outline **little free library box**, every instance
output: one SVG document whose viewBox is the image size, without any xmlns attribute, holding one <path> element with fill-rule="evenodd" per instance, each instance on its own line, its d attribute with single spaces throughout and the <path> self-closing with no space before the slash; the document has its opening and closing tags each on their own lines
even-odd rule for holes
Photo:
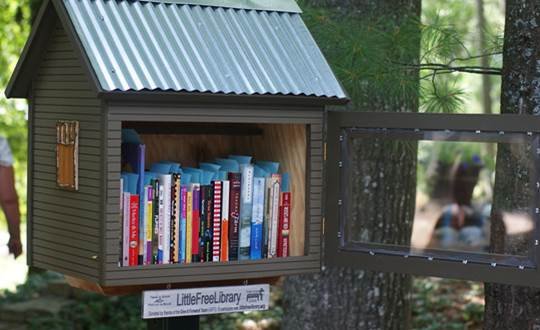
<svg viewBox="0 0 540 330">
<path fill-rule="evenodd" d="M 157 288 L 265 280 L 279 276 L 320 272 L 322 264 L 539 286 L 538 261 L 538 152 L 539 120 L 519 116 L 449 115 L 331 111 L 327 107 L 347 104 L 347 97 L 302 20 L 300 10 L 294 0 L 250 1 L 196 0 L 45 0 L 5 93 L 9 97 L 29 100 L 28 264 L 66 274 L 73 284 L 112 293 L 115 288 L 140 286 Z M 501 247 L 489 240 L 489 194 L 477 193 L 493 175 L 478 174 L 493 167 L 492 162 L 454 150 L 463 144 L 509 149 L 523 165 L 528 202 L 500 214 L 507 227 L 507 244 Z M 461 161 L 452 187 L 462 187 L 444 195 L 444 179 L 428 195 L 417 182 L 415 216 L 412 222 L 409 211 L 372 214 L 371 210 L 415 208 L 415 200 L 383 195 L 417 177 L 405 163 L 421 166 L 439 147 L 454 151 Z M 406 237 L 376 231 L 391 221 L 395 231 L 413 232 Z"/>
</svg>

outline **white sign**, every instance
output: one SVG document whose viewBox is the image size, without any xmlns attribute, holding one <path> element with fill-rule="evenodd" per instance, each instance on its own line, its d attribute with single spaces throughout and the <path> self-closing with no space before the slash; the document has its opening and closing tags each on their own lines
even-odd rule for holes
<svg viewBox="0 0 540 330">
<path fill-rule="evenodd" d="M 254 285 L 232 286 L 191 289 L 176 289 L 170 290 L 148 291 L 143 291 L 143 299 L 142 310 L 143 319 L 175 317 L 183 316 L 209 314 L 225 313 L 245 311 L 266 310 L 269 308 L 270 287 L 267 283 L 262 285 Z"/>
</svg>

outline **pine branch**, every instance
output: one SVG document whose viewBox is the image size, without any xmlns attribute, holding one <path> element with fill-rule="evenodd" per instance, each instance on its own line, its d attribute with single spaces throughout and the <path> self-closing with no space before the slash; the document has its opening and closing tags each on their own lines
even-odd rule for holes
<svg viewBox="0 0 540 330">
<path fill-rule="evenodd" d="M 405 68 L 412 69 L 427 70 L 431 70 L 435 74 L 458 72 L 478 74 L 497 75 L 501 75 L 501 69 L 494 67 L 470 66 L 454 66 L 450 64 L 432 63 L 411 64 L 409 63 L 395 63 Z"/>
</svg>

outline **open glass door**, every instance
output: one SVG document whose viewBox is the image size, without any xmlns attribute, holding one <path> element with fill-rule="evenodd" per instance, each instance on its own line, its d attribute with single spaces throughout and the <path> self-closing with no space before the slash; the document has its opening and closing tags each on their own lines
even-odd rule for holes
<svg viewBox="0 0 540 330">
<path fill-rule="evenodd" d="M 508 115 L 457 115 L 393 113 L 340 112 L 331 111 L 327 118 L 325 233 L 325 265 L 352 266 L 365 269 L 535 286 L 540 286 L 539 262 L 540 178 L 540 119 L 530 116 Z M 521 196 L 509 198 L 503 192 L 508 181 L 520 186 Z M 502 180 L 501 175 L 515 174 L 514 180 Z"/>
</svg>

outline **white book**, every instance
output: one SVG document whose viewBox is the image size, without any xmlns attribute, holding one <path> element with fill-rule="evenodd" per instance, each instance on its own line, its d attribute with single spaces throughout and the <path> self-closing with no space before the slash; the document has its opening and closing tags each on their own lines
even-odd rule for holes
<svg viewBox="0 0 540 330">
<path fill-rule="evenodd" d="M 123 196 L 123 221 L 122 230 L 123 234 L 122 241 L 122 266 L 129 266 L 129 245 L 130 213 L 130 193 L 124 191 Z"/>
<path fill-rule="evenodd" d="M 270 206 L 270 212 L 271 220 L 269 224 L 269 237 L 268 258 L 272 258 L 277 257 L 277 243 L 279 220 L 279 206 L 281 178 L 279 174 L 273 174 L 271 177 Z"/>
<path fill-rule="evenodd" d="M 159 179 L 162 184 L 163 188 L 163 227 L 160 226 L 160 230 L 163 238 L 162 242 L 163 260 L 163 264 L 167 264 L 170 263 L 170 243 L 171 239 L 170 235 L 171 215 L 171 202 L 172 176 L 169 174 L 159 174 Z"/>
<path fill-rule="evenodd" d="M 147 218 L 148 202 L 148 186 L 145 186 L 142 196 L 139 196 L 141 205 L 142 216 L 140 216 L 139 237 L 139 257 L 142 257 L 142 264 L 144 265 L 146 260 L 147 250 L 146 240 L 147 232 L 147 226 L 146 222 Z"/>
</svg>

